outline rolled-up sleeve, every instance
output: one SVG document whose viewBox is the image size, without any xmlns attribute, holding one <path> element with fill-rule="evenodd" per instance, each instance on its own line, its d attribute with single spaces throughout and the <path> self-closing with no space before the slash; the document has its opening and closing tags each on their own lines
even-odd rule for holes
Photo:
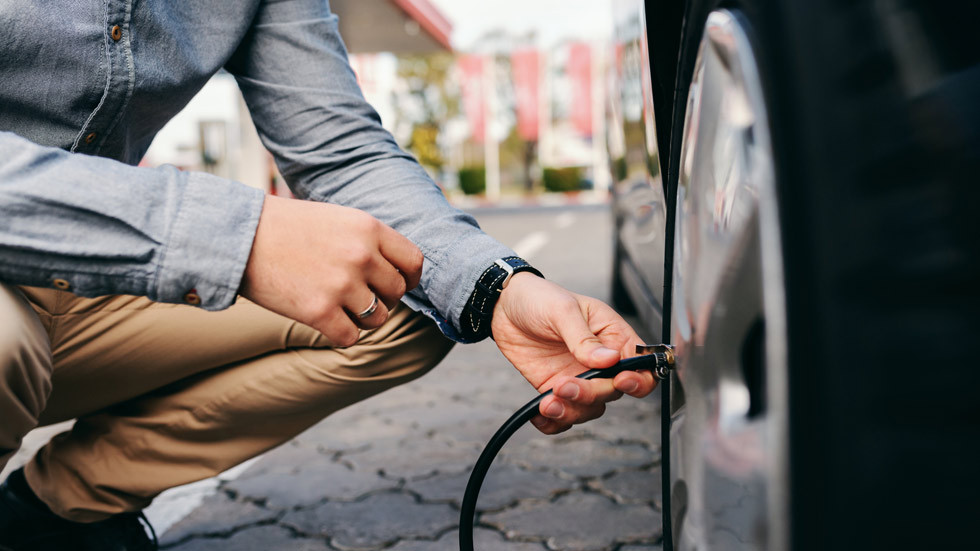
<svg viewBox="0 0 980 551">
<path fill-rule="evenodd" d="M 365 210 L 406 236 L 420 248 L 425 258 L 421 285 L 405 298 L 408 305 L 431 314 L 435 309 L 437 321 L 450 320 L 457 330 L 459 318 L 481 272 L 496 259 L 514 254 L 511 250 L 482 232 L 471 216 L 450 206 L 442 193 L 413 157 L 398 147 L 360 91 L 338 30 L 337 19 L 323 0 L 283 0 L 263 3 L 248 35 L 226 68 L 236 76 L 264 144 L 274 155 L 283 176 L 297 197 L 340 204 Z M 452 329 L 440 324 L 449 336 L 457 338 Z"/>
<path fill-rule="evenodd" d="M 9 132 L 0 132 L 0 279 L 6 283 L 39 286 L 68 288 L 77 295 L 134 294 L 162 302 L 186 302 L 189 294 L 206 310 L 222 309 L 234 303 L 263 204 L 263 192 L 209 174 L 180 171 L 173 167 L 137 168 L 104 158 L 68 153 L 57 148 L 43 147 Z"/>
</svg>

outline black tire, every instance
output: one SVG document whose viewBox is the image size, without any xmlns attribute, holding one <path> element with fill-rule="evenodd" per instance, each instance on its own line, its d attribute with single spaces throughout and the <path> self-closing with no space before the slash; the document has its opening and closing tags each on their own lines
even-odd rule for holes
<svg viewBox="0 0 980 551">
<path fill-rule="evenodd" d="M 687 5 L 670 142 L 669 201 L 674 202 L 686 94 L 707 14 L 724 6 L 746 19 L 759 65 L 769 111 L 782 236 L 788 326 L 790 466 L 788 487 L 792 550 L 957 549 L 977 539 L 973 525 L 980 510 L 980 478 L 975 459 L 980 448 L 980 323 L 980 228 L 975 210 L 980 206 L 980 77 L 978 33 L 960 21 L 980 19 L 976 4 L 959 3 L 954 12 L 916 2 L 696 0 Z M 921 15 L 931 25 L 926 36 L 945 40 L 946 55 L 937 79 L 913 91 L 888 34 L 895 14 L 875 11 L 899 3 L 906 11 L 899 15 Z"/>
</svg>

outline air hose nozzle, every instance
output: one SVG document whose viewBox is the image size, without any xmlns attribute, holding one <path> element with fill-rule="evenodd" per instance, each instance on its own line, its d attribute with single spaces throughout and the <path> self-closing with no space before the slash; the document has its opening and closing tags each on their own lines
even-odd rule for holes
<svg viewBox="0 0 980 551">
<path fill-rule="evenodd" d="M 653 365 L 649 368 L 657 380 L 665 380 L 669 375 L 670 371 L 674 368 L 675 358 L 672 346 L 665 344 L 658 344 L 656 345 L 636 345 L 636 353 L 642 358 L 648 358 L 648 361 L 652 360 Z"/>
</svg>

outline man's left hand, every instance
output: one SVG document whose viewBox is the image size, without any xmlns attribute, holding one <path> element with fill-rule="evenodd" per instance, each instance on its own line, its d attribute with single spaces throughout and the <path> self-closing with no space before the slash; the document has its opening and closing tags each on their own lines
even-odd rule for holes
<svg viewBox="0 0 980 551">
<path fill-rule="evenodd" d="M 635 355 L 635 345 L 643 342 L 622 318 L 601 301 L 572 293 L 553 283 L 526 272 L 514 275 L 494 307 L 491 329 L 496 344 L 505 356 L 540 393 L 554 388 L 555 393 L 541 402 L 538 415 L 530 421 L 543 433 L 554 434 L 569 429 L 572 425 L 600 417 L 604 412 L 606 403 L 617 399 L 625 393 L 635 397 L 647 396 L 656 385 L 651 372 L 624 372 L 611 379 L 580 380 L 574 377 L 589 369 L 612 367 L 621 359 Z"/>
</svg>

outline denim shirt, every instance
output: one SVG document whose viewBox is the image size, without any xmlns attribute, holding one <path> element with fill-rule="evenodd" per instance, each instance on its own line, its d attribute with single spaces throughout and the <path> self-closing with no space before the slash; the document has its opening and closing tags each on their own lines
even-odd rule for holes
<svg viewBox="0 0 980 551">
<path fill-rule="evenodd" d="M 403 300 L 437 320 L 444 333 L 457 340 L 459 318 L 481 272 L 495 260 L 514 253 L 481 231 L 472 217 L 452 207 L 414 158 L 399 148 L 362 95 L 350 68 L 336 19 L 325 0 L 54 0 L 50 1 L 6 0 L 0 4 L 0 281 L 11 284 L 69 287 L 77 295 L 132 294 L 163 302 L 180 302 L 193 289 L 206 310 L 220 310 L 234 303 L 263 203 L 263 192 L 209 174 L 180 171 L 172 167 L 136 168 L 157 131 L 222 67 L 236 77 L 264 145 L 272 152 L 283 176 L 297 198 L 335 203 L 364 210 L 408 237 L 425 256 L 421 285 Z"/>
</svg>

